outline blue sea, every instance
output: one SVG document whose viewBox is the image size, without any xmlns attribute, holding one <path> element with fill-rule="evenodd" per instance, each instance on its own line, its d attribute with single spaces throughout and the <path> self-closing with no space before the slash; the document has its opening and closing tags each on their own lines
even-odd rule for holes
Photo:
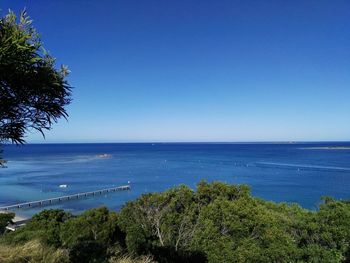
<svg viewBox="0 0 350 263">
<path fill-rule="evenodd" d="M 330 196 L 340 199 L 350 199 L 350 142 L 334 142 L 332 143 L 238 143 L 234 144 L 204 143 L 137 143 L 93 144 L 28 144 L 23 146 L 5 145 L 3 155 L 8 161 L 8 168 L 0 169 L 0 206 L 106 188 L 131 183 L 132 190 L 112 193 L 90 198 L 64 202 L 44 208 L 61 208 L 77 213 L 87 209 L 104 205 L 114 210 L 118 210 L 129 200 L 135 199 L 143 193 L 162 191 L 174 186 L 185 184 L 194 189 L 200 180 L 213 181 L 220 181 L 233 184 L 248 184 L 253 194 L 258 197 L 279 202 L 297 203 L 306 208 L 317 209 L 321 196 Z M 32 208 L 15 211 L 20 215 L 29 216 L 43 208 Z M 60 184 L 67 184 L 68 188 L 59 188 Z M 345 148 L 326 148 L 330 146 L 341 146 Z"/>
</svg>

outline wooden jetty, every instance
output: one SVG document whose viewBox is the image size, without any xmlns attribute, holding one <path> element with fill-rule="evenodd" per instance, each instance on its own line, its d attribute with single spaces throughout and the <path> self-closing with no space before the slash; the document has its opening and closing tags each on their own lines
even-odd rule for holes
<svg viewBox="0 0 350 263">
<path fill-rule="evenodd" d="M 28 208 L 47 205 L 52 205 L 50 204 L 71 200 L 88 197 L 88 196 L 92 196 L 101 195 L 107 193 L 126 190 L 130 190 L 132 186 L 128 185 L 125 185 L 121 186 L 103 189 L 94 191 L 78 193 L 74 194 L 57 197 L 28 202 L 15 204 L 6 206 L 0 207 L 0 210 L 7 211 L 13 209 Z"/>
</svg>

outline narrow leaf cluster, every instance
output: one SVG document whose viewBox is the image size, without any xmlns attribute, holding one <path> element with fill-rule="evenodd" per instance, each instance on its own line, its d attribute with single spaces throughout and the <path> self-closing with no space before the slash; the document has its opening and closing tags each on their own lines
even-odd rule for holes
<svg viewBox="0 0 350 263">
<path fill-rule="evenodd" d="M 32 24 L 32 22 L 24 10 L 18 18 L 12 11 L 0 20 L 0 143 L 9 141 L 14 143 L 21 144 L 25 142 L 25 135 L 27 131 L 35 130 L 40 132 L 44 137 L 44 131 L 50 129 L 52 124 L 62 117 L 65 118 L 68 116 L 65 108 L 71 101 L 71 88 L 66 79 L 68 72 L 67 68 L 63 66 L 59 69 L 55 69 L 55 59 L 46 52 L 38 34 Z"/>
</svg>

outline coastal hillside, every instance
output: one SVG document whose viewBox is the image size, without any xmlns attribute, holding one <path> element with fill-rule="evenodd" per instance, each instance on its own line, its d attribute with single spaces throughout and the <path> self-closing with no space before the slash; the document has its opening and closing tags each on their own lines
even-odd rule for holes
<svg viewBox="0 0 350 263">
<path fill-rule="evenodd" d="M 126 203 L 119 212 L 110 211 L 104 207 L 89 210 L 77 216 L 61 210 L 46 210 L 34 216 L 27 225 L 13 232 L 3 232 L 0 241 L 0 262 L 208 262 L 212 263 L 219 262 L 350 262 L 350 203 L 325 197 L 317 211 L 306 210 L 297 205 L 271 202 L 253 197 L 247 185 L 231 185 L 218 182 L 209 183 L 201 181 L 195 191 L 183 185 L 158 193 L 151 193 L 140 196 L 137 200 Z"/>
</svg>

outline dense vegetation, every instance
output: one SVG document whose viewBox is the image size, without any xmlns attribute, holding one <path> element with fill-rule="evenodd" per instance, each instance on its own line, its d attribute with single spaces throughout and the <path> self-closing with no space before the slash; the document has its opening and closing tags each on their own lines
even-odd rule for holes
<svg viewBox="0 0 350 263">
<path fill-rule="evenodd" d="M 39 257 L 43 262 L 129 262 L 133 257 L 135 262 L 150 262 L 150 257 L 157 262 L 350 262 L 350 203 L 325 197 L 318 211 L 311 211 L 303 209 L 297 205 L 278 204 L 252 197 L 248 187 L 244 185 L 229 185 L 217 182 L 212 183 L 200 182 L 195 192 L 186 186 L 180 186 L 161 193 L 143 194 L 139 199 L 127 203 L 118 214 L 103 207 L 90 210 L 76 217 L 61 210 L 46 210 L 34 216 L 30 223 L 15 232 L 5 233 L 0 240 L 0 262 L 37 262 Z M 27 248 L 32 246 L 37 248 L 32 250 Z M 148 255 L 148 258 L 135 258 Z"/>
</svg>

